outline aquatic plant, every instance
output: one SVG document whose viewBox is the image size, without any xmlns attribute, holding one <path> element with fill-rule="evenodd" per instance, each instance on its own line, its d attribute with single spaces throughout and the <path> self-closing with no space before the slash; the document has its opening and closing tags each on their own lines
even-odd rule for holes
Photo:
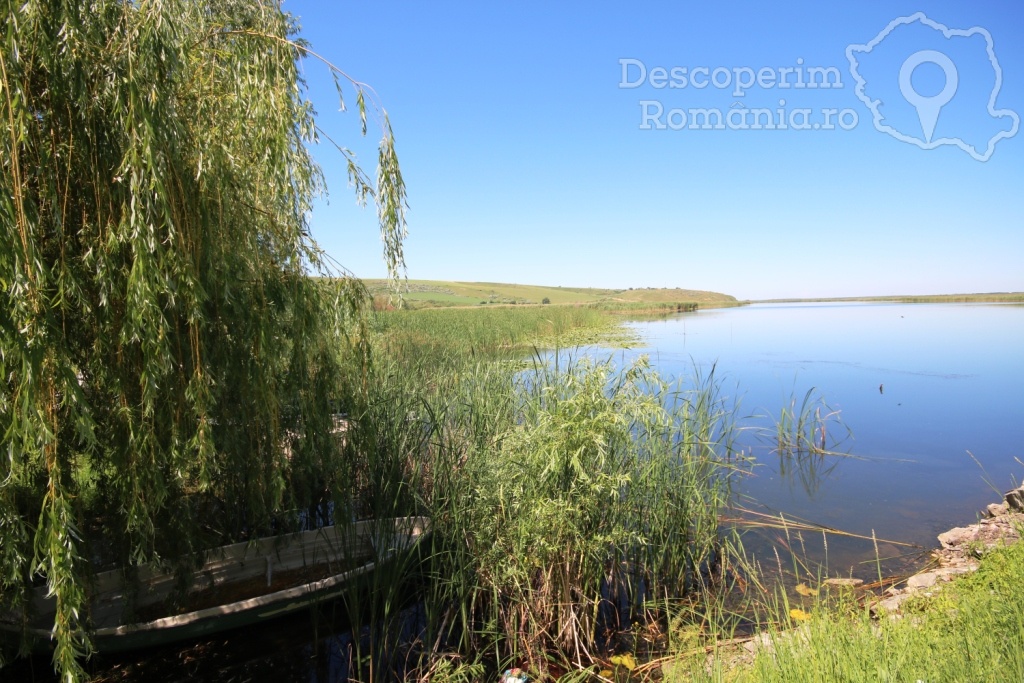
<svg viewBox="0 0 1024 683">
<path fill-rule="evenodd" d="M 543 672 L 553 662 L 586 668 L 629 624 L 661 617 L 653 598 L 681 597 L 701 588 L 701 575 L 716 564 L 721 543 L 717 516 L 728 495 L 730 471 L 740 463 L 732 449 L 734 430 L 731 406 L 720 395 L 713 373 L 672 385 L 659 378 L 644 360 L 620 369 L 611 362 L 537 355 L 533 364 L 480 362 L 472 354 L 451 353 L 440 377 L 416 360 L 376 357 L 369 401 L 357 421 L 373 432 L 371 451 L 379 455 L 362 460 L 368 482 L 405 482 L 406 505 L 421 505 L 433 517 L 433 554 L 428 560 L 425 606 L 429 617 L 421 646 L 426 669 L 439 657 L 454 651 L 474 662 L 483 657 L 496 672 L 513 660 Z"/>
</svg>

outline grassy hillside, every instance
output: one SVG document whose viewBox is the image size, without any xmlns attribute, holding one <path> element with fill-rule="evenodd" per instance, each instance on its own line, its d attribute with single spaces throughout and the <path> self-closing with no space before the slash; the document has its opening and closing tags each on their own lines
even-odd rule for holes
<svg viewBox="0 0 1024 683">
<path fill-rule="evenodd" d="M 557 287 L 495 283 L 472 283 L 448 281 L 408 280 L 408 291 L 402 295 L 410 306 L 417 308 L 455 306 L 473 306 L 497 304 L 542 304 L 546 298 L 550 304 L 623 303 L 632 309 L 639 303 L 663 304 L 668 303 L 695 303 L 705 306 L 733 305 L 737 303 L 734 297 L 720 293 L 683 289 L 610 289 Z M 366 285 L 374 295 L 387 296 L 390 292 L 387 280 L 365 280 Z"/>
<path fill-rule="evenodd" d="M 676 288 L 642 288 L 614 289 L 558 287 L 501 283 L 418 280 L 409 280 L 403 298 L 408 308 L 423 308 L 512 304 L 542 304 L 546 298 L 550 304 L 593 304 L 604 310 L 642 311 L 647 303 L 660 310 L 670 304 L 695 303 L 702 307 L 723 307 L 749 303 L 815 302 L 822 301 L 884 301 L 914 303 L 968 302 L 1024 302 L 1024 292 L 932 295 L 848 297 L 760 300 L 740 303 L 734 296 L 715 292 Z M 371 293 L 380 297 L 386 297 L 392 293 L 386 280 L 372 279 L 364 281 Z"/>
<path fill-rule="evenodd" d="M 738 303 L 734 296 L 707 291 L 676 288 L 670 289 L 641 288 L 621 291 L 609 298 L 616 301 L 653 303 L 686 302 L 692 302 L 707 306 L 726 305 L 732 305 Z"/>
</svg>

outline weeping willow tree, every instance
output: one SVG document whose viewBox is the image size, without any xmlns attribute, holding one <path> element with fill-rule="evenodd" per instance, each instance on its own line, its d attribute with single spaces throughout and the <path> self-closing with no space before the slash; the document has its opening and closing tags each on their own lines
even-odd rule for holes
<svg viewBox="0 0 1024 683">
<path fill-rule="evenodd" d="M 267 528 L 276 515 L 332 490 L 342 457 L 328 435 L 339 392 L 338 346 L 364 298 L 358 282 L 327 277 L 336 271 L 308 233 L 307 215 L 324 182 L 306 147 L 318 134 L 298 65 L 313 53 L 296 37 L 297 23 L 272 0 L 7 0 L 0 24 L 0 424 L 3 436 L 0 470 L 0 613 L 22 614 L 33 583 L 44 582 L 56 600 L 54 664 L 68 681 L 81 675 L 78 660 L 90 652 L 87 589 L 91 569 L 101 557 L 129 566 L 156 559 L 180 558 L 219 540 Z M 365 135 L 368 110 L 383 132 L 374 184 L 344 149 L 357 196 L 377 203 L 388 266 L 394 275 L 403 267 L 404 189 L 385 112 L 365 102 L 365 88 L 335 70 L 336 83 L 354 92 Z"/>
</svg>

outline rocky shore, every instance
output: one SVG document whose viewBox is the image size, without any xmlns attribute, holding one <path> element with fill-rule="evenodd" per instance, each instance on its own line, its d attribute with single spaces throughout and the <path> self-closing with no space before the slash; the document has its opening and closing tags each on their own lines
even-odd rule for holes
<svg viewBox="0 0 1024 683">
<path fill-rule="evenodd" d="M 902 603 L 913 595 L 929 596 L 943 583 L 978 569 L 982 555 L 993 549 L 1019 541 L 1020 529 L 1024 529 L 1024 485 L 1005 494 L 1003 503 L 987 505 L 978 522 L 964 527 L 957 527 L 938 535 L 940 547 L 932 552 L 933 561 L 926 568 L 886 591 L 884 595 L 874 598 L 869 605 L 874 617 L 902 619 L 900 608 Z M 707 671 L 711 671 L 716 658 L 725 658 L 727 668 L 751 664 L 758 652 L 774 650 L 778 640 L 797 636 L 806 627 L 799 625 L 794 628 L 777 632 L 764 632 L 731 641 L 739 647 L 707 654 L 705 666 Z M 830 578 L 822 582 L 824 586 L 860 591 L 864 582 L 860 579 L 848 578 Z"/>
<path fill-rule="evenodd" d="M 933 552 L 934 561 L 930 567 L 908 578 L 904 586 L 899 588 L 894 587 L 887 590 L 887 597 L 879 600 L 871 607 L 874 614 L 898 615 L 901 603 L 911 596 L 923 592 L 927 592 L 941 582 L 949 581 L 956 576 L 975 571 L 979 565 L 979 558 L 991 549 L 1016 542 L 1019 538 L 1019 529 L 1024 527 L 1024 485 L 1005 494 L 1003 502 L 988 505 L 979 522 L 968 526 L 954 528 L 939 535 L 938 540 L 941 547 Z"/>
</svg>

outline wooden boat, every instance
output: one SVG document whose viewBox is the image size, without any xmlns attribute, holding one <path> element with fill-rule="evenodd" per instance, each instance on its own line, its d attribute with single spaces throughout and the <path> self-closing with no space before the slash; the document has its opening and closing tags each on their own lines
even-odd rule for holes
<svg viewBox="0 0 1024 683">
<path fill-rule="evenodd" d="M 193 574 L 192 585 L 174 610 L 175 578 L 172 573 L 149 564 L 138 568 L 134 618 L 130 623 L 122 623 L 127 597 L 122 570 L 99 573 L 95 578 L 91 604 L 93 646 L 100 652 L 118 652 L 200 637 L 234 628 L 260 623 L 339 597 L 357 581 L 384 565 L 405 556 L 429 534 L 429 520 L 421 516 L 391 519 L 362 521 L 341 527 L 330 527 L 225 546 L 207 552 L 202 568 Z M 46 587 L 37 588 L 35 611 L 27 630 L 40 641 L 49 642 L 54 616 L 54 599 L 45 597 Z M 23 626 L 8 616 L 0 618 L 0 629 L 19 633 Z"/>
</svg>

